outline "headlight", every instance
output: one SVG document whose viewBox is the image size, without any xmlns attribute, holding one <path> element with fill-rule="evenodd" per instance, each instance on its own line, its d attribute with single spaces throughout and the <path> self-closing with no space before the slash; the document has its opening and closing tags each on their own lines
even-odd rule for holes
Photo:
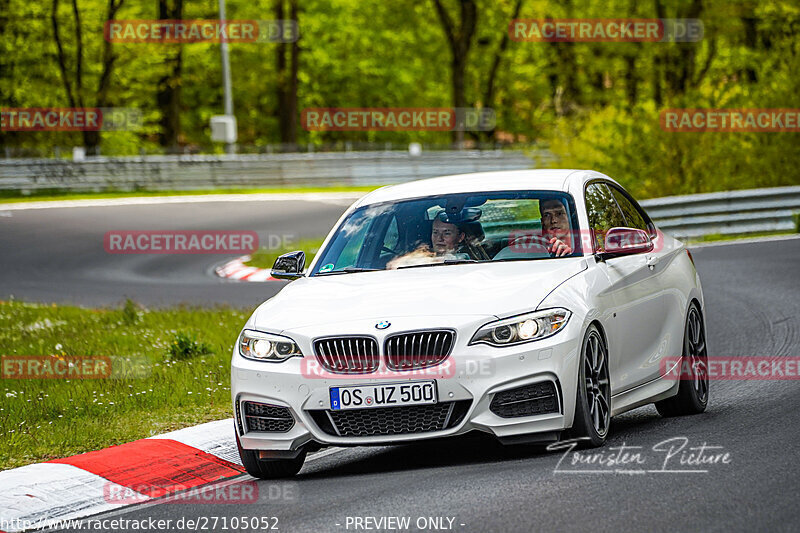
<svg viewBox="0 0 800 533">
<path fill-rule="evenodd" d="M 556 308 L 537 312 L 529 313 L 488 323 L 481 327 L 475 334 L 469 344 L 471 345 L 482 343 L 494 346 L 504 346 L 520 344 L 549 337 L 561 330 L 566 324 L 571 313 L 567 310 L 562 308 Z"/>
<path fill-rule="evenodd" d="M 240 355 L 246 358 L 255 360 L 264 361 L 280 362 L 295 356 L 304 356 L 298 346 L 292 339 L 283 336 L 246 329 L 241 334 L 238 343 Z"/>
</svg>

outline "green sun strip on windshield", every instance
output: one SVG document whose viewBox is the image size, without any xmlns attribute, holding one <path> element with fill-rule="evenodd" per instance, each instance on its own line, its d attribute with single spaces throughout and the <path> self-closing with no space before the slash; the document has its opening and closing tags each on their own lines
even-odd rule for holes
<svg viewBox="0 0 800 533">
<path fill-rule="evenodd" d="M 537 221 L 541 219 L 538 199 L 533 201 L 529 200 L 525 201 L 500 199 L 501 200 L 489 200 L 481 206 L 483 213 L 480 220 L 486 222 L 501 220 L 505 222 L 518 221 L 528 222 L 529 221 Z"/>
</svg>

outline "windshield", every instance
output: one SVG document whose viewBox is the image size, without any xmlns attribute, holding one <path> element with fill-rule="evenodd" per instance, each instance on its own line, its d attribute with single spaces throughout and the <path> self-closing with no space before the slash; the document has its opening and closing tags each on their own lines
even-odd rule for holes
<svg viewBox="0 0 800 533">
<path fill-rule="evenodd" d="M 502 191 L 494 192 L 434 196 L 365 206 L 352 212 L 337 229 L 334 236 L 320 253 L 311 275 L 391 269 L 476 262 L 553 259 L 581 254 L 579 239 L 572 239 L 579 229 L 573 199 L 569 194 L 550 191 Z"/>
</svg>

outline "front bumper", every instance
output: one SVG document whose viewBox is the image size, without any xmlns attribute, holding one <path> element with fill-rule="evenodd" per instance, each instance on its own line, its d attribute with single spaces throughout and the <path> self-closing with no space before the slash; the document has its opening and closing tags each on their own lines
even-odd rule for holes
<svg viewBox="0 0 800 533">
<path fill-rule="evenodd" d="M 488 316 L 459 316 L 446 319 L 442 317 L 404 317 L 390 318 L 392 332 L 443 327 L 457 330 L 453 352 L 444 364 L 411 375 L 407 372 L 390 372 L 383 362 L 377 374 L 352 375 L 333 378 L 319 378 L 309 371 L 309 362 L 316 362 L 312 349 L 312 339 L 334 334 L 347 335 L 368 334 L 377 338 L 380 347 L 389 332 L 380 332 L 374 329 L 375 320 L 339 323 L 325 328 L 302 328 L 277 333 L 291 337 L 300 347 L 306 358 L 293 358 L 281 363 L 268 363 L 244 359 L 235 350 L 232 359 L 232 398 L 236 407 L 238 436 L 243 449 L 285 451 L 296 450 L 312 442 L 332 446 L 376 445 L 458 435 L 476 430 L 492 434 L 501 439 L 513 440 L 521 436 L 558 432 L 571 426 L 575 407 L 578 352 L 582 326 L 574 315 L 563 330 L 550 338 L 521 345 L 498 348 L 485 345 L 467 346 L 476 328 L 495 318 Z M 469 407 L 456 423 L 445 429 L 415 433 L 351 437 L 336 435 L 315 420 L 314 412 L 320 414 L 331 408 L 329 390 L 332 386 L 363 385 L 393 382 L 409 382 L 435 379 L 439 402 L 458 402 Z M 557 412 L 508 418 L 499 416 L 489 408 L 496 393 L 547 381 L 555 383 Z M 289 408 L 295 422 L 290 430 L 281 432 L 249 431 L 244 418 L 244 402 L 256 402 Z"/>
</svg>

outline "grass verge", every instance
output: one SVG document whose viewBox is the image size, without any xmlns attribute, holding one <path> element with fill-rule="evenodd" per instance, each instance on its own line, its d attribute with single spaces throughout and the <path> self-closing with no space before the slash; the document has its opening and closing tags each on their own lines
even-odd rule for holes
<svg viewBox="0 0 800 533">
<path fill-rule="evenodd" d="M 52 190 L 34 191 L 29 194 L 24 194 L 20 191 L 0 191 L 0 203 L 15 203 L 35 201 L 51 201 L 122 198 L 169 196 L 185 196 L 219 194 L 256 194 L 334 192 L 368 192 L 378 188 L 383 185 L 367 185 L 363 186 L 298 187 L 251 188 L 235 189 L 169 190 L 108 191 L 104 192 L 87 192 L 77 193 Z"/>
<path fill-rule="evenodd" d="M 122 308 L 98 310 L 66 306 L 32 304 L 0 301 L 0 355 L 4 356 L 4 376 L 8 376 L 7 356 L 112 356 L 112 376 L 104 379 L 0 379 L 0 470 L 108 447 L 187 426 L 231 416 L 230 383 L 230 354 L 238 333 L 249 315 L 248 311 L 225 308 L 206 309 L 184 308 L 150 311 L 129 302 Z M 124 367 L 126 372 L 115 372 Z"/>
<path fill-rule="evenodd" d="M 319 250 L 325 238 L 318 238 L 314 239 L 303 239 L 285 247 L 268 249 L 262 247 L 250 255 L 250 259 L 245 264 L 249 266 L 266 269 L 271 269 L 278 256 L 292 251 L 301 250 L 305 252 L 306 256 L 306 265 L 309 265 L 311 261 Z"/>
<path fill-rule="evenodd" d="M 774 231 L 770 232 L 749 233 L 737 234 L 710 234 L 697 238 L 683 239 L 689 245 L 701 243 L 723 241 L 733 241 L 738 240 L 780 236 L 796 234 L 800 232 L 782 231 Z"/>
</svg>

